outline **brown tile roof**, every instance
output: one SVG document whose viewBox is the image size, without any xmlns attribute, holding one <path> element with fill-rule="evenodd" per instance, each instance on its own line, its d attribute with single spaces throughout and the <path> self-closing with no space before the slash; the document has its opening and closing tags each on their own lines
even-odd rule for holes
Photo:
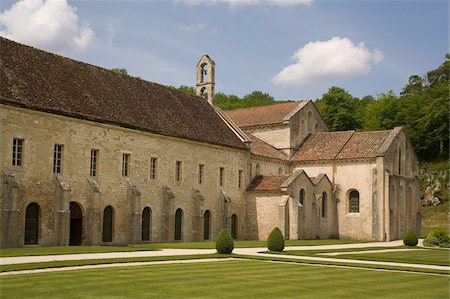
<svg viewBox="0 0 450 299">
<path fill-rule="evenodd" d="M 281 175 L 263 176 L 259 175 L 261 176 L 255 176 L 247 189 L 249 191 L 272 191 L 279 190 L 281 186 L 290 176 L 291 175 Z"/>
<path fill-rule="evenodd" d="M 144 131 L 224 146 L 245 149 L 246 147 L 221 119 L 207 102 L 201 98 L 187 94 L 165 86 L 124 75 L 118 74 L 110 70 L 77 61 L 20 44 L 0 37 L 0 103 L 101 122 Z"/>
<path fill-rule="evenodd" d="M 291 158 L 294 161 L 337 160 L 367 158 L 373 158 L 380 154 L 379 151 L 393 130 L 387 130 L 385 131 L 359 132 L 349 131 L 315 133 L 310 135 Z"/>
<path fill-rule="evenodd" d="M 297 102 L 292 102 L 269 105 L 270 106 L 262 106 L 246 108 L 231 110 L 225 112 L 239 127 L 243 128 L 247 127 L 264 125 L 277 124 L 282 123 L 284 118 L 291 112 L 295 109 L 300 105 L 305 105 L 308 101 L 301 101 Z"/>
<path fill-rule="evenodd" d="M 288 160 L 288 157 L 280 151 L 275 148 L 274 147 L 255 136 L 253 134 L 247 133 L 247 136 L 250 137 L 250 138 L 252 142 L 250 148 L 251 154 L 258 156 L 265 157 L 282 160 Z"/>
<path fill-rule="evenodd" d="M 337 156 L 336 159 L 344 159 L 367 158 L 376 157 L 378 150 L 383 144 L 386 139 L 390 134 L 391 130 L 386 130 L 384 131 L 360 132 L 355 132 L 351 138 L 343 148 Z"/>
</svg>

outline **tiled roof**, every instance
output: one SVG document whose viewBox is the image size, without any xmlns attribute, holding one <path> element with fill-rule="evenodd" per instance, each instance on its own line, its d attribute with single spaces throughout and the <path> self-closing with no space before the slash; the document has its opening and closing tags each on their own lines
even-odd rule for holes
<svg viewBox="0 0 450 299">
<path fill-rule="evenodd" d="M 367 158 L 376 157 L 378 150 L 382 145 L 392 130 L 386 130 L 384 131 L 358 132 L 355 132 L 350 139 L 337 156 L 336 159 L 344 159 Z"/>
<path fill-rule="evenodd" d="M 271 105 L 246 108 L 231 110 L 225 112 L 238 126 L 242 128 L 254 126 L 268 125 L 273 124 L 278 124 L 283 122 L 283 120 L 286 116 L 300 105 L 305 105 L 308 101 L 300 101 L 298 102 L 293 102 L 283 103 Z"/>
<path fill-rule="evenodd" d="M 77 61 L 20 44 L 0 37 L 0 103 L 105 123 L 170 136 L 235 148 L 246 149 L 245 145 L 225 124 L 206 100 L 168 87 L 129 76 L 118 74 L 110 70 Z"/>
<path fill-rule="evenodd" d="M 360 132 L 348 131 L 315 133 L 310 135 L 291 158 L 294 161 L 337 160 L 367 158 L 373 158 L 380 154 L 379 150 L 385 142 L 393 130 L 388 130 L 384 131 Z"/>
<path fill-rule="evenodd" d="M 258 156 L 265 157 L 282 160 L 288 160 L 288 157 L 280 151 L 275 148 L 274 147 L 255 136 L 253 134 L 247 133 L 248 137 L 250 137 L 250 138 L 252 142 L 250 148 L 251 154 Z"/>
<path fill-rule="evenodd" d="M 291 175 L 281 175 L 263 176 L 259 175 L 261 176 L 255 176 L 247 189 L 249 191 L 266 191 L 270 190 L 272 191 L 279 190 L 281 186 L 290 176 Z"/>
</svg>

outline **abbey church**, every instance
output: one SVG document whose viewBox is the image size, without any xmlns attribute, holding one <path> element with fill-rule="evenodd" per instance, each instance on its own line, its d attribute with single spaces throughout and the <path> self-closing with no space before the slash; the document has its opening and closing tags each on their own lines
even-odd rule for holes
<svg viewBox="0 0 450 299">
<path fill-rule="evenodd" d="M 409 230 L 420 232 L 418 161 L 403 128 L 399 127 L 384 131 L 362 132 L 349 131 L 329 132 L 313 102 L 308 100 L 227 111 L 222 111 L 214 102 L 215 63 L 208 55 L 202 56 L 197 66 L 196 96 L 172 88 L 43 51 L 0 37 L 0 210 L 0 247 L 88 245 L 121 245 L 151 242 L 194 241 L 213 240 L 223 228 L 228 229 L 236 240 L 265 240 L 273 227 L 280 227 L 286 239 L 337 238 L 367 240 L 399 240 Z"/>
</svg>

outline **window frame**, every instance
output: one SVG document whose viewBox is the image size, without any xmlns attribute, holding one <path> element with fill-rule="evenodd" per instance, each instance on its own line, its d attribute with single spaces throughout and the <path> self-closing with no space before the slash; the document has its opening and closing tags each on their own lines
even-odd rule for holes
<svg viewBox="0 0 450 299">
<path fill-rule="evenodd" d="M 157 179 L 157 175 L 158 159 L 157 157 L 151 157 L 150 160 L 150 176 L 149 176 L 151 180 L 155 180 Z"/>
<path fill-rule="evenodd" d="M 16 166 L 19 167 L 23 166 L 23 155 L 24 143 L 24 139 L 22 138 L 13 138 L 12 158 L 12 166 Z"/>
<path fill-rule="evenodd" d="M 99 150 L 97 149 L 91 149 L 90 162 L 90 177 L 94 177 L 94 178 L 98 176 L 98 168 Z"/>
<path fill-rule="evenodd" d="M 350 189 L 348 193 L 348 213 L 356 214 L 360 213 L 360 194 L 358 190 L 354 189 Z M 352 193 L 356 193 L 357 195 L 357 197 L 351 197 Z M 352 202 L 356 199 L 357 201 L 357 205 L 355 205 L 356 204 Z M 356 209 L 351 209 L 355 207 L 356 206 Z"/>
<path fill-rule="evenodd" d="M 54 144 L 54 148 L 53 167 L 53 174 L 62 174 L 63 170 L 63 165 L 64 149 L 64 145 L 60 144 Z"/>
<path fill-rule="evenodd" d="M 198 171 L 197 175 L 198 173 L 197 182 L 200 186 L 201 185 L 204 183 L 204 173 L 205 165 L 200 163 L 198 165 Z"/>
<path fill-rule="evenodd" d="M 219 167 L 219 186 L 223 187 L 225 184 L 225 167 Z"/>
<path fill-rule="evenodd" d="M 131 154 L 129 153 L 122 153 L 122 177 L 129 177 L 130 173 L 130 166 Z"/>
<path fill-rule="evenodd" d="M 179 183 L 182 181 L 183 162 L 179 160 L 176 161 L 175 170 L 175 180 L 178 184 Z"/>
</svg>

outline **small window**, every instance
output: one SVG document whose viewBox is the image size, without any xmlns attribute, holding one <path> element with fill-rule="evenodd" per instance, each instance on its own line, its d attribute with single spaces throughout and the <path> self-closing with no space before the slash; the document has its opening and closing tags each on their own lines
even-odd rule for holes
<svg viewBox="0 0 450 299">
<path fill-rule="evenodd" d="M 157 169 L 158 159 L 154 157 L 152 157 L 150 163 L 150 179 L 156 179 L 157 175 Z"/>
<path fill-rule="evenodd" d="M 354 190 L 350 192 L 349 197 L 349 212 L 352 213 L 359 213 L 359 192 L 355 190 Z"/>
<path fill-rule="evenodd" d="M 324 192 L 322 194 L 322 216 L 323 218 L 326 217 L 327 213 L 327 194 L 328 193 Z"/>
<path fill-rule="evenodd" d="M 242 188 L 242 176 L 243 172 L 244 171 L 240 170 L 238 172 L 238 188 Z"/>
<path fill-rule="evenodd" d="M 122 172 L 122 176 L 127 177 L 129 176 L 129 170 L 130 154 L 124 153 L 123 155 Z"/>
<path fill-rule="evenodd" d="M 219 184 L 220 186 L 224 186 L 225 174 L 225 169 L 224 167 L 220 167 L 219 172 Z"/>
<path fill-rule="evenodd" d="M 12 165 L 15 166 L 22 166 L 23 154 L 23 147 L 24 139 L 13 138 L 13 146 Z"/>
<path fill-rule="evenodd" d="M 92 177 L 96 177 L 97 175 L 98 159 L 99 151 L 95 149 L 93 149 L 91 150 L 90 165 L 90 176 Z"/>
<path fill-rule="evenodd" d="M 283 174 L 283 170 L 282 167 L 279 167 L 278 171 L 278 175 L 282 175 Z"/>
<path fill-rule="evenodd" d="M 255 175 L 258 176 L 261 174 L 260 171 L 260 165 L 258 164 L 256 164 L 255 171 Z"/>
<path fill-rule="evenodd" d="M 299 201 L 302 206 L 304 206 L 305 202 L 304 203 L 305 197 L 305 190 L 303 189 L 301 189 L 299 195 Z"/>
<path fill-rule="evenodd" d="M 204 166 L 203 164 L 199 164 L 198 167 L 198 184 L 202 184 L 203 183 L 204 171 Z"/>
<path fill-rule="evenodd" d="M 53 169 L 53 173 L 57 174 L 62 173 L 62 168 L 63 150 L 63 145 L 55 144 L 54 149 L 54 158 Z"/>
<path fill-rule="evenodd" d="M 180 182 L 182 179 L 182 161 L 176 161 L 176 165 L 175 178 L 176 182 Z"/>
</svg>

